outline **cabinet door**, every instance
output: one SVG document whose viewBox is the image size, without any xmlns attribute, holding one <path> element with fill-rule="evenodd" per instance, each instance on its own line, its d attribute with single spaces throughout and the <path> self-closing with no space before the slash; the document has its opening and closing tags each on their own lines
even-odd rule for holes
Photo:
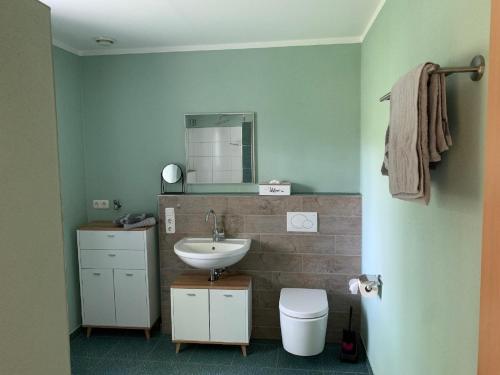
<svg viewBox="0 0 500 375">
<path fill-rule="evenodd" d="M 216 342 L 248 343 L 248 292 L 245 290 L 210 290 L 210 340 Z"/>
<path fill-rule="evenodd" d="M 209 341 L 209 300 L 208 289 L 181 289 L 171 288 L 172 302 L 172 332 L 173 340 L 199 341 L 202 342 Z"/>
<path fill-rule="evenodd" d="M 112 326 L 116 325 L 115 314 L 115 305 L 113 285 L 113 270 L 107 269 L 80 269 L 81 284 L 82 304 L 82 315 L 83 325 L 89 325 Z"/>
<path fill-rule="evenodd" d="M 114 276 L 115 294 L 116 316 L 117 325 L 123 327 L 128 327 L 149 328 L 149 312 L 147 294 L 146 275 L 144 270 L 128 270 L 114 269 Z"/>
</svg>

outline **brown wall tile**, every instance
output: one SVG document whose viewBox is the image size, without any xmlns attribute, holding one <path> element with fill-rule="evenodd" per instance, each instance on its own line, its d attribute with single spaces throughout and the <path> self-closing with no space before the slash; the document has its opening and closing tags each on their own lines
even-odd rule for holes
<svg viewBox="0 0 500 375">
<path fill-rule="evenodd" d="M 293 253 L 334 253 L 335 245 L 335 237 L 333 236 L 318 235 L 288 234 L 263 234 L 260 236 L 261 244 L 261 251 L 266 252 Z"/>
<path fill-rule="evenodd" d="M 160 216 L 162 216 L 165 207 L 173 207 L 176 214 L 197 214 L 204 215 L 211 208 L 215 211 L 217 215 L 222 215 L 226 214 L 228 202 L 227 204 L 227 196 L 209 195 L 205 196 L 189 195 L 177 195 L 175 196 L 159 196 Z"/>
<path fill-rule="evenodd" d="M 171 329 L 170 314 L 170 286 L 177 276 L 189 269 L 175 254 L 173 250 L 174 243 L 185 237 L 210 236 L 213 226 L 212 221 L 205 223 L 205 214 L 208 208 L 213 208 L 224 227 L 227 237 L 252 238 L 251 251 L 233 268 L 252 276 L 253 299 L 253 338 L 280 338 L 279 315 L 279 297 L 281 288 L 287 287 L 318 288 L 327 290 L 330 312 L 327 340 L 339 340 L 349 306 L 353 306 L 355 313 L 355 327 L 359 326 L 360 297 L 350 295 L 348 291 L 348 280 L 360 273 L 361 223 L 361 200 L 359 196 L 337 195 L 310 195 L 282 197 L 265 197 L 242 195 L 174 195 L 159 197 L 159 232 L 161 288 L 163 331 L 169 333 Z M 319 233 L 286 233 L 286 215 L 287 211 L 310 211 L 319 213 Z M 166 234 L 163 213 L 164 207 L 174 207 L 176 211 L 176 234 Z"/>
<path fill-rule="evenodd" d="M 245 216 L 245 232 L 254 233 L 281 233 L 286 232 L 286 216 L 278 216 L 256 215 L 252 215 L 250 216 Z"/>
<path fill-rule="evenodd" d="M 274 197 L 270 196 L 241 196 L 228 199 L 228 209 L 229 213 L 239 215 L 285 215 L 289 211 L 302 211 L 302 196 L 296 196 L 282 197 L 276 196 Z"/>
<path fill-rule="evenodd" d="M 361 260 L 359 256 L 329 255 L 303 255 L 303 272 L 314 273 L 330 273 L 347 274 L 351 275 L 360 273 L 361 264 Z"/>
<path fill-rule="evenodd" d="M 261 270 L 268 271 L 277 271 L 300 272 L 302 267 L 302 255 L 288 255 L 269 253 L 248 253 L 239 263 L 235 265 L 237 269 L 244 270 L 257 271 Z"/>
<path fill-rule="evenodd" d="M 256 308 L 258 309 L 253 309 L 253 314 L 252 316 L 253 320 L 253 324 L 257 326 L 280 326 L 279 314 L 279 310 L 273 309 L 262 309 Z"/>
<path fill-rule="evenodd" d="M 361 235 L 336 235 L 335 238 L 335 251 L 337 254 L 354 255 L 361 255 Z"/>
<path fill-rule="evenodd" d="M 323 195 L 319 195 L 315 196 L 303 196 L 303 209 L 307 212 L 318 212 L 318 215 L 343 216 L 361 216 L 361 196 Z"/>
<path fill-rule="evenodd" d="M 359 235 L 361 232 L 361 217 L 346 217 L 324 216 L 319 215 L 318 218 L 318 228 L 320 233 L 325 234 L 338 234 L 342 235 L 349 234 Z"/>
</svg>

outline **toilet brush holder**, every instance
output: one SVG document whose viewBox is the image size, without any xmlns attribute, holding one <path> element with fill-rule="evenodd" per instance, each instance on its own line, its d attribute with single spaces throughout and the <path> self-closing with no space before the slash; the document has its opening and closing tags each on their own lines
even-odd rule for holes
<svg viewBox="0 0 500 375">
<path fill-rule="evenodd" d="M 344 329 L 342 337 L 341 346 L 340 357 L 341 361 L 350 362 L 357 362 L 358 358 L 358 350 L 357 333 L 352 330 L 352 315 L 353 311 L 352 306 L 350 306 L 349 317 L 349 324 L 348 329 Z"/>
</svg>

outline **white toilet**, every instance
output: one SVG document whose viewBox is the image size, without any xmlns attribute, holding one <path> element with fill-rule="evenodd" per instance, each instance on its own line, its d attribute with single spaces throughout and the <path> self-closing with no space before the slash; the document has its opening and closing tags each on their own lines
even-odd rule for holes
<svg viewBox="0 0 500 375">
<path fill-rule="evenodd" d="M 280 316 L 280 321 L 283 346 L 286 351 L 295 355 L 304 356 L 309 356 L 316 355 L 322 352 L 324 348 L 328 316 L 328 303 L 326 291 L 321 289 L 282 288 L 279 302 Z"/>
</svg>

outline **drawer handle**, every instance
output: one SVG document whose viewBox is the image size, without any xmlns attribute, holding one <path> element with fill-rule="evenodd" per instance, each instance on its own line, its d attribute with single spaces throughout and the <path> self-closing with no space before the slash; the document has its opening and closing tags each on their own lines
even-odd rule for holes
<svg viewBox="0 0 500 375">
<path fill-rule="evenodd" d="M 193 297 L 197 295 L 194 293 L 187 293 L 187 296 Z"/>
<path fill-rule="evenodd" d="M 232 298 L 234 296 L 231 294 L 224 294 L 224 297 L 228 298 Z"/>
<path fill-rule="evenodd" d="M 107 237 L 109 238 L 113 238 L 116 236 L 113 234 L 108 234 Z"/>
<path fill-rule="evenodd" d="M 131 273 L 126 273 L 126 276 L 132 276 L 135 274 Z"/>
<path fill-rule="evenodd" d="M 98 276 L 100 276 L 102 274 L 98 272 L 94 272 L 93 275 Z"/>
<path fill-rule="evenodd" d="M 113 254 L 111 253 L 107 255 L 110 257 L 115 257 L 116 255 L 117 254 Z"/>
</svg>

